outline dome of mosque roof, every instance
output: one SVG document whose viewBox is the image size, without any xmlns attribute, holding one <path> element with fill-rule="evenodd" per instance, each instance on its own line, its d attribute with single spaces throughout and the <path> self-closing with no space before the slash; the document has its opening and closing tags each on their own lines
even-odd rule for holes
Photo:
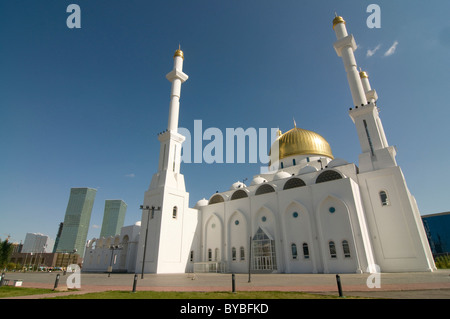
<svg viewBox="0 0 450 319">
<path fill-rule="evenodd" d="M 252 181 L 251 183 L 252 187 L 253 185 L 257 185 L 261 184 L 265 182 L 267 182 L 267 180 L 260 176 L 256 176 Z"/>
<path fill-rule="evenodd" d="M 247 186 L 243 183 L 239 181 L 238 181 L 233 184 L 232 185 L 230 188 L 230 190 L 234 190 L 245 187 Z"/>
<path fill-rule="evenodd" d="M 273 180 L 278 180 L 287 178 L 293 176 L 287 172 L 283 171 L 278 171 L 275 175 Z"/>
<path fill-rule="evenodd" d="M 325 156 L 333 159 L 333 157 L 329 143 L 320 135 L 312 131 L 311 131 L 295 127 L 294 128 L 280 136 L 274 143 L 271 148 L 270 153 L 271 160 L 270 163 L 273 163 L 277 161 L 276 155 L 273 151 L 274 146 L 278 144 L 279 152 L 279 160 L 290 156 L 301 155 L 314 155 Z"/>
</svg>

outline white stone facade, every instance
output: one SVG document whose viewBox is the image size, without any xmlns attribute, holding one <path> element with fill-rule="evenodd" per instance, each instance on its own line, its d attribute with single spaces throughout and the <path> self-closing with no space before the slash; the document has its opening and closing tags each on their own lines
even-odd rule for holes
<svg viewBox="0 0 450 319">
<path fill-rule="evenodd" d="M 129 256 L 124 254 L 120 258 L 131 258 L 130 264 L 123 262 L 113 269 L 149 273 L 179 273 L 197 271 L 220 271 L 246 273 L 251 267 L 252 272 L 305 273 L 352 273 L 373 272 L 379 269 L 383 272 L 433 271 L 435 266 L 415 199 L 409 192 L 402 172 L 395 159 L 396 149 L 388 144 L 376 104 L 377 94 L 371 87 L 366 72 L 358 73 L 353 51 L 357 48 L 355 39 L 347 33 L 344 20 L 337 16 L 333 22 L 337 38 L 334 48 L 343 60 L 355 108 L 350 108 L 349 115 L 355 125 L 362 152 L 359 158 L 359 167 L 342 159 L 334 159 L 328 144 L 321 136 L 313 132 L 295 128 L 284 135 L 280 134 L 270 153 L 277 153 L 277 158 L 272 158 L 268 173 L 255 176 L 249 186 L 235 182 L 228 191 L 213 194 L 210 198 L 199 200 L 194 208 L 188 208 L 189 194 L 185 188 L 184 177 L 180 171 L 181 148 L 184 138 L 177 130 L 181 84 L 189 78 L 182 71 L 184 54 L 178 49 L 174 57 L 174 68 L 166 77 L 172 84 L 168 129 L 157 137 L 161 143 L 158 171 L 154 174 L 149 188 L 145 194 L 142 216 L 142 225 L 138 246 L 128 247 Z M 102 249 L 89 247 L 85 257 L 84 269 L 105 269 L 112 256 L 107 245 L 123 242 L 123 237 L 116 237 L 105 244 L 101 238 Z M 133 230 L 134 244 L 137 237 Z"/>
<path fill-rule="evenodd" d="M 105 272 L 110 270 L 113 272 L 125 272 L 132 273 L 136 271 L 136 261 L 137 245 L 139 241 L 139 236 L 141 227 L 139 221 L 134 225 L 122 227 L 119 235 L 89 240 L 86 246 L 82 271 L 87 272 Z M 107 268 L 111 266 L 111 270 Z"/>
</svg>

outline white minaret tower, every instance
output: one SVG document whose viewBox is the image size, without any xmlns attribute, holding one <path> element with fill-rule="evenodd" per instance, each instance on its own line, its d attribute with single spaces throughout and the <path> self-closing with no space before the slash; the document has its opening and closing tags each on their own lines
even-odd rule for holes
<svg viewBox="0 0 450 319">
<path fill-rule="evenodd" d="M 336 32 L 337 40 L 334 44 L 335 51 L 343 60 L 353 99 L 354 107 L 349 109 L 349 114 L 356 127 L 362 151 L 359 157 L 359 170 L 357 177 L 371 242 L 375 262 L 380 268 L 382 272 L 411 271 L 433 271 L 435 268 L 431 252 L 415 199 L 408 190 L 403 174 L 395 159 L 396 149 L 388 144 L 376 104 L 378 97 L 376 91 L 371 88 L 368 75 L 365 71 L 358 72 L 353 52 L 357 48 L 352 34 L 348 36 L 344 19 L 337 15 L 333 21 L 333 28 Z"/>
<path fill-rule="evenodd" d="M 333 21 L 333 29 L 335 30 L 338 41 L 334 42 L 334 47 L 338 56 L 342 57 L 344 64 L 353 100 L 355 107 L 362 106 L 367 104 L 367 100 L 357 67 L 356 61 L 354 56 L 354 52 L 357 48 L 353 35 L 348 35 L 346 28 L 344 19 L 337 15 Z"/>
<path fill-rule="evenodd" d="M 178 124 L 179 110 L 180 100 L 181 84 L 185 82 L 189 77 L 184 73 L 182 71 L 184 55 L 179 46 L 179 49 L 175 51 L 174 58 L 174 66 L 172 71 L 165 76 L 172 84 L 169 114 L 168 127 L 167 130 L 177 132 Z"/>
<path fill-rule="evenodd" d="M 165 76 L 172 84 L 170 100 L 168 125 L 167 130 L 159 134 L 160 148 L 158 171 L 154 174 L 149 188 L 145 193 L 141 223 L 141 232 L 136 264 L 136 272 L 152 273 L 185 273 L 192 239 L 197 220 L 197 211 L 188 208 L 189 202 L 189 194 L 185 188 L 184 176 L 180 173 L 181 147 L 185 137 L 177 132 L 178 126 L 181 84 L 189 78 L 182 70 L 184 57 L 183 52 L 179 49 L 174 53 L 174 66 L 172 71 Z"/>
<path fill-rule="evenodd" d="M 367 73 L 363 71 L 358 72 L 354 52 L 357 47 L 353 35 L 348 35 L 345 20 L 341 17 L 336 15 L 333 21 L 333 28 L 336 34 L 337 40 L 334 45 L 337 55 L 342 58 L 345 68 L 354 104 L 354 108 L 350 108 L 349 114 L 356 126 L 357 131 L 362 151 L 362 153 L 359 157 L 359 168 L 361 172 L 376 170 L 397 165 L 395 158 L 396 152 L 394 147 L 388 145 L 376 102 L 378 98 L 376 91 L 371 88 Z"/>
</svg>

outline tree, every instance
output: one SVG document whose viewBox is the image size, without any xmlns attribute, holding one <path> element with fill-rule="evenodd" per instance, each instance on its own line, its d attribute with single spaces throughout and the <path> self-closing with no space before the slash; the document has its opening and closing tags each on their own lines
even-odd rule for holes
<svg viewBox="0 0 450 319">
<path fill-rule="evenodd" d="M 0 269 L 4 269 L 9 261 L 11 257 L 13 249 L 12 243 L 9 243 L 9 236 L 6 240 L 2 241 L 0 239 Z"/>
</svg>

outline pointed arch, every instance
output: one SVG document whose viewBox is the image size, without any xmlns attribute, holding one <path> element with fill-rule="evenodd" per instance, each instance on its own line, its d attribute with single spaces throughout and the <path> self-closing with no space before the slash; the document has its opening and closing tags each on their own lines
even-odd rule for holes
<svg viewBox="0 0 450 319">
<path fill-rule="evenodd" d="M 332 195 L 327 195 L 319 203 L 316 214 L 317 218 L 319 235 L 323 262 L 324 266 L 324 271 L 329 273 L 338 272 L 355 272 L 358 268 L 358 264 L 356 258 L 344 258 L 343 250 L 338 248 L 345 239 L 347 248 L 346 249 L 353 250 L 355 246 L 355 240 L 351 223 L 350 212 L 348 205 L 344 200 Z"/>
<path fill-rule="evenodd" d="M 248 250 L 249 226 L 248 219 L 246 215 L 240 210 L 235 210 L 229 217 L 227 221 L 227 246 L 228 261 L 236 263 L 242 261 L 238 256 L 238 249 L 240 254 L 244 254 L 245 255 Z M 245 265 L 240 265 L 235 269 L 240 272 L 245 271 Z M 235 265 L 229 264 L 230 270 L 237 266 Z M 231 250 L 234 246 L 235 251 Z"/>
<path fill-rule="evenodd" d="M 253 213 L 253 219 L 252 223 L 255 232 L 258 227 L 262 227 L 269 232 L 272 237 L 275 237 L 276 235 L 277 220 L 276 216 L 272 210 L 266 206 L 262 204 L 256 211 L 254 215 Z"/>
<path fill-rule="evenodd" d="M 313 273 L 317 272 L 317 266 L 319 255 L 315 253 L 314 227 L 314 218 L 311 212 L 301 203 L 294 200 L 286 208 L 283 215 L 283 234 L 284 238 L 283 243 L 284 256 L 288 271 L 294 273 Z M 296 258 L 292 258 L 293 243 L 297 252 Z"/>
<path fill-rule="evenodd" d="M 224 227 L 223 222 L 221 218 L 217 213 L 212 213 L 207 219 L 204 225 L 204 234 L 203 243 L 205 260 L 209 260 L 210 256 L 209 251 L 214 252 L 214 256 L 218 255 L 218 261 L 221 260 L 223 243 L 223 233 Z"/>
</svg>

